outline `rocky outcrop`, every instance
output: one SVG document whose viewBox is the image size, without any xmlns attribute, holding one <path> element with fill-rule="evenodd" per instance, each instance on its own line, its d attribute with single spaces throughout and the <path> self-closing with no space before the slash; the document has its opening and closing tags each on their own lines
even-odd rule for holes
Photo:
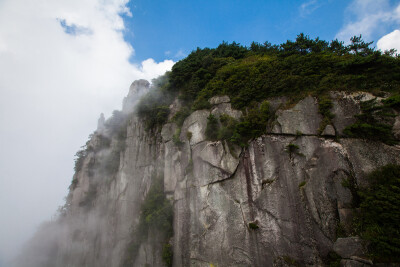
<svg viewBox="0 0 400 267">
<path fill-rule="evenodd" d="M 150 84 L 147 80 L 141 79 L 142 80 L 137 80 L 132 83 L 129 89 L 129 91 L 128 95 L 124 98 L 123 103 L 122 111 L 127 114 L 131 113 L 142 96 L 149 92 L 150 88 Z"/>
<path fill-rule="evenodd" d="M 245 149 L 222 141 L 208 141 L 205 135 L 208 115 L 212 114 L 219 118 L 223 113 L 240 120 L 243 112 L 233 109 L 227 96 L 215 97 L 210 100 L 211 109 L 194 111 L 179 128 L 175 123 L 165 123 L 160 133 L 149 133 L 145 131 L 143 122 L 134 114 L 129 117 L 125 150 L 121 151 L 117 171 L 111 175 L 103 173 L 90 174 L 91 165 L 98 161 L 101 154 L 110 152 L 100 148 L 99 134 L 95 134 L 91 141 L 94 150 L 85 157 L 82 168 L 76 175 L 76 186 L 72 188 L 68 200 L 68 209 L 58 224 L 63 226 L 54 239 L 56 248 L 50 266 L 121 266 L 138 227 L 141 205 L 156 175 L 162 174 L 164 181 L 164 189 L 174 208 L 173 229 L 173 266 L 287 266 L 291 264 L 299 266 L 325 266 L 328 253 L 333 250 L 342 257 L 342 266 L 365 266 L 370 263 L 364 256 L 364 250 L 357 238 L 337 238 L 338 224 L 348 229 L 353 215 L 351 190 L 344 185 L 347 180 L 358 186 L 369 186 L 364 176 L 378 167 L 390 163 L 400 163 L 400 148 L 380 143 L 348 138 L 332 139 L 337 134 L 341 134 L 344 128 L 354 121 L 354 116 L 360 112 L 359 102 L 370 98 L 368 94 L 345 94 L 332 92 L 334 125 L 327 125 L 319 136 L 323 118 L 318 112 L 318 100 L 308 96 L 290 109 L 283 109 L 286 99 L 271 100 L 272 109 L 277 110 L 275 125 L 271 131 L 251 141 Z M 133 266 L 162 266 L 160 236 L 155 228 L 146 238 L 139 242 Z M 289 151 L 289 144 L 299 148 L 295 151 Z M 111 146 L 117 145 L 117 140 L 113 140 Z"/>
<path fill-rule="evenodd" d="M 318 112 L 318 103 L 316 99 L 310 96 L 302 100 L 292 108 L 284 110 L 278 110 L 276 114 L 277 117 L 275 125 L 273 129 L 273 133 L 282 134 L 290 134 L 297 135 L 295 134 L 317 135 L 320 124 L 322 120 L 322 116 Z"/>
</svg>

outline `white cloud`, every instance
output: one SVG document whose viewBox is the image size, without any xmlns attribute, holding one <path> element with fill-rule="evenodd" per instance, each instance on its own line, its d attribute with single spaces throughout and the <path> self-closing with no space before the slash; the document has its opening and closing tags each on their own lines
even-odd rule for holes
<svg viewBox="0 0 400 267">
<path fill-rule="evenodd" d="M 122 100 L 133 80 L 141 78 L 150 79 L 162 74 L 173 66 L 173 61 L 169 60 L 158 63 L 150 58 L 137 65 L 128 62 L 134 51 L 130 44 L 126 43 L 123 38 L 124 24 L 121 14 L 131 15 L 126 6 L 128 0 L 39 0 L 35 1 L 13 0 L 1 0 L 0 5 L 0 78 L 0 210 L 0 262 L 14 255 L 23 241 L 27 239 L 41 221 L 48 219 L 62 203 L 72 176 L 73 156 L 78 148 L 85 143 L 87 136 L 95 129 L 98 116 L 102 111 L 109 115 L 113 109 L 120 109 Z"/>
<path fill-rule="evenodd" d="M 394 31 L 382 37 L 377 43 L 377 48 L 383 51 L 392 49 L 393 48 L 397 50 L 397 53 L 400 53 L 400 30 L 394 30 Z"/>
<path fill-rule="evenodd" d="M 300 5 L 299 9 L 300 15 L 301 17 L 305 17 L 311 14 L 312 13 L 321 6 L 321 2 L 320 4 L 318 0 L 309 0 Z"/>
<path fill-rule="evenodd" d="M 342 41 L 349 42 L 351 36 L 362 34 L 363 35 L 363 39 L 367 41 L 387 33 L 389 27 L 400 23 L 400 4 L 392 5 L 389 0 L 353 0 L 346 10 L 346 20 L 344 25 L 338 33 L 335 37 Z"/>
</svg>

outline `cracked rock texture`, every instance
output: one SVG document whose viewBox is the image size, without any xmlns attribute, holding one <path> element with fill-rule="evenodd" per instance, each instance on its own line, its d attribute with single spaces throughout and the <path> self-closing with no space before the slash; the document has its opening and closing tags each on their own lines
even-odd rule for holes
<svg viewBox="0 0 400 267">
<path fill-rule="evenodd" d="M 336 133 L 340 134 L 359 112 L 359 103 L 370 98 L 369 93 L 348 94 L 332 92 L 334 120 L 323 136 L 317 135 L 323 118 L 318 112 L 318 101 L 312 97 L 307 97 L 291 108 L 283 110 L 285 100 L 276 100 L 277 118 L 273 131 L 250 142 L 247 148 L 240 148 L 223 141 L 206 141 L 205 130 L 209 114 L 220 115 L 224 113 L 239 119 L 242 112 L 232 109 L 228 96 L 211 99 L 212 109 L 195 111 L 184 122 L 179 136 L 181 144 L 177 145 L 173 137 L 179 127 L 173 123 L 165 124 L 159 135 L 145 132 L 143 122 L 135 115 L 131 115 L 127 129 L 126 150 L 122 153 L 117 173 L 110 178 L 104 175 L 90 176 L 88 170 L 96 155 L 92 152 L 85 158 L 82 170 L 76 173 L 77 184 L 68 197 L 69 209 L 63 218 L 37 233 L 36 238 L 47 236 L 49 245 L 38 252 L 46 255 L 38 263 L 30 261 L 30 266 L 70 266 L 121 266 L 130 240 L 138 224 L 141 204 L 154 180 L 154 172 L 164 176 L 164 188 L 174 207 L 173 266 L 231 266 L 288 266 L 288 259 L 300 266 L 325 266 L 325 260 L 329 252 L 334 250 L 348 258 L 342 261 L 343 266 L 365 266 L 350 256 L 359 256 L 356 239 L 337 239 L 336 232 L 339 223 L 348 228 L 352 217 L 352 192 L 342 184 L 344 180 L 351 180 L 358 186 L 368 186 L 365 176 L 377 167 L 390 163 L 400 163 L 400 149 L 394 146 L 354 139 L 341 138 L 337 140 L 330 137 Z M 162 244 L 157 241 L 158 235 L 154 231 L 141 243 L 133 266 L 164 266 L 161 256 Z M 297 153 L 289 153 L 286 148 L 290 143 L 299 146 Z M 96 192 L 87 206 L 82 204 L 94 188 Z M 348 253 L 346 242 L 350 242 L 358 253 Z M 97 138 L 95 134 L 90 142 L 95 143 Z M 189 141 L 187 131 L 192 133 Z"/>
</svg>

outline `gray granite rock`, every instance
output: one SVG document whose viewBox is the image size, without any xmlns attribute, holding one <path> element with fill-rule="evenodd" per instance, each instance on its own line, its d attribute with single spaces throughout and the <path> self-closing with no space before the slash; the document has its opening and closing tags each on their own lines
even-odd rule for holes
<svg viewBox="0 0 400 267">
<path fill-rule="evenodd" d="M 163 142 L 167 142 L 171 140 L 175 134 L 178 128 L 176 124 L 177 123 L 168 123 L 164 125 L 163 126 L 161 132 L 161 137 L 162 135 Z"/>
<path fill-rule="evenodd" d="M 87 145 L 94 149 L 84 159 L 82 169 L 73 176 L 78 181 L 68 196 L 68 211 L 64 217 L 51 223 L 35 237 L 34 241 L 45 241 L 42 249 L 24 253 L 29 264 L 24 266 L 120 266 L 127 253 L 132 247 L 131 241 L 138 240 L 137 254 L 132 254 L 132 266 L 148 266 L 163 267 L 161 253 L 163 241 L 161 233 L 152 228 L 143 239 L 136 238 L 142 204 L 156 178 L 163 177 L 165 191 L 173 206 L 174 212 L 174 236 L 170 241 L 173 245 L 174 266 L 230 266 L 234 267 L 251 266 L 261 267 L 298 265 L 303 266 L 324 266 L 324 260 L 330 251 L 334 250 L 343 257 L 342 266 L 366 266 L 371 263 L 362 257 L 364 250 L 362 243 L 357 237 L 335 239 L 338 221 L 346 228 L 352 219 L 352 195 L 349 189 L 342 185 L 343 180 L 354 177 L 358 187 L 369 186 L 365 179 L 366 175 L 376 168 L 389 163 L 400 163 L 400 149 L 380 143 L 346 138 L 335 140 L 316 135 L 321 121 L 316 100 L 310 96 L 289 110 L 279 110 L 275 134 L 267 134 L 250 141 L 248 147 L 243 149 L 223 141 L 211 142 L 206 140 L 205 133 L 208 115 L 238 114 L 225 99 L 214 100 L 212 110 L 200 110 L 192 113 L 184 122 L 180 135 L 180 145 L 173 141 L 177 127 L 174 123 L 165 124 L 160 133 L 146 133 L 144 123 L 133 113 L 127 127 L 126 149 L 120 153 L 120 161 L 115 174 L 97 173 L 89 174 L 94 161 L 98 164 L 103 156 L 111 154 L 109 149 L 101 149 L 101 137 L 96 133 Z M 334 110 L 340 110 L 336 117 L 346 111 L 344 103 L 355 103 L 355 111 L 359 102 L 370 98 L 367 94 L 343 95 L 337 94 L 334 100 Z M 337 118 L 335 127 L 343 128 L 350 121 Z M 46 261 L 38 263 L 32 260 L 32 255 L 45 256 Z M 290 143 L 299 147 L 294 153 L 289 153 L 287 148 Z M 251 222 L 256 222 L 259 228 L 255 230 L 248 227 Z M 89 203 L 84 203 L 94 189 L 95 193 Z M 283 100 L 273 106 L 282 108 Z M 112 140 L 111 147 L 116 146 L 118 140 Z M 296 136 L 298 130 L 307 135 Z M 188 131 L 193 135 L 188 141 Z"/>
<path fill-rule="evenodd" d="M 392 131 L 394 136 L 397 140 L 400 140 L 400 116 L 396 116 Z"/>
<path fill-rule="evenodd" d="M 239 120 L 242 116 L 242 111 L 233 109 L 230 103 L 222 103 L 215 106 L 211 109 L 211 114 L 215 115 L 217 117 L 222 116 L 220 115 L 225 114 L 229 116 L 235 118 L 233 119 Z"/>
<path fill-rule="evenodd" d="M 224 103 L 229 103 L 230 101 L 230 100 L 229 96 L 223 95 L 225 96 L 215 96 L 209 99 L 209 103 L 212 105 L 216 105 Z"/>
<path fill-rule="evenodd" d="M 327 125 L 323 131 L 321 135 L 324 136 L 335 136 L 336 132 L 335 134 L 335 130 L 333 126 L 331 125 Z"/>
<path fill-rule="evenodd" d="M 193 112 L 190 116 L 186 118 L 182 126 L 181 131 L 180 139 L 184 142 L 188 139 L 187 135 L 189 131 L 191 133 L 190 144 L 190 145 L 194 145 L 205 140 L 206 140 L 205 132 L 207 125 L 208 120 L 207 119 L 210 114 L 211 113 L 207 110 L 198 110 L 194 112 Z"/>
<path fill-rule="evenodd" d="M 343 130 L 348 126 L 353 125 L 356 121 L 355 116 L 361 113 L 360 102 L 371 100 L 375 98 L 372 94 L 364 92 L 350 92 L 352 93 L 344 92 L 340 92 L 337 91 L 333 92 L 329 92 L 332 99 L 333 107 L 331 113 L 335 116 L 332 120 L 335 128 L 338 134 L 341 135 L 343 134 Z"/>
<path fill-rule="evenodd" d="M 293 134 L 295 135 L 299 133 L 310 135 L 317 135 L 320 124 L 322 120 L 322 116 L 318 112 L 318 104 L 316 99 L 310 96 L 297 103 L 293 108 L 285 110 L 279 110 L 275 113 L 277 117 L 276 122 L 280 127 L 280 132 L 277 132 L 279 128 L 274 128 L 272 132 L 274 133 Z"/>
<path fill-rule="evenodd" d="M 358 237 L 347 237 L 345 238 L 338 238 L 334 244 L 333 249 L 337 254 L 343 258 L 348 259 L 352 256 L 361 256 L 365 255 L 366 251 L 366 249 L 364 245 L 362 240 Z"/>
<path fill-rule="evenodd" d="M 343 267 L 367 267 L 372 265 L 368 264 L 354 260 L 344 259 L 343 258 L 340 262 L 340 266 Z"/>
</svg>

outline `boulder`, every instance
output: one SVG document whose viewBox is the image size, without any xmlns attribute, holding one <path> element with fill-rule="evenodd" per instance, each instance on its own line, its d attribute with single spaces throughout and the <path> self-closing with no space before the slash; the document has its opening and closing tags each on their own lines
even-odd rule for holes
<svg viewBox="0 0 400 267">
<path fill-rule="evenodd" d="M 318 105 L 317 100 L 313 97 L 309 96 L 297 103 L 293 108 L 286 110 L 278 110 L 276 114 L 277 118 L 276 122 L 279 126 L 273 128 L 272 132 L 274 133 L 291 134 L 295 135 L 299 133 L 309 135 L 317 135 L 320 124 L 322 120 L 322 116 L 318 112 Z"/>
<path fill-rule="evenodd" d="M 228 116 L 235 118 L 233 119 L 239 120 L 242 116 L 242 112 L 238 110 L 236 110 L 232 108 L 230 103 L 222 103 L 217 105 L 212 109 L 211 114 L 212 114 L 217 117 L 221 116 L 223 114 L 230 115 Z"/>
<path fill-rule="evenodd" d="M 321 135 L 324 136 L 335 136 L 335 130 L 333 126 L 331 125 L 327 125 L 323 131 Z"/>
<path fill-rule="evenodd" d="M 207 119 L 210 114 L 211 113 L 207 110 L 198 110 L 194 112 L 190 115 L 190 116 L 186 118 L 182 126 L 181 131 L 180 140 L 185 142 L 188 138 L 188 132 L 192 133 L 191 134 L 191 137 L 189 141 L 191 146 L 206 140 L 205 132 L 207 125 Z"/>
<path fill-rule="evenodd" d="M 209 103 L 212 105 L 217 105 L 223 103 L 229 103 L 230 101 L 230 100 L 229 96 L 223 95 L 225 96 L 215 96 L 209 99 Z"/>
</svg>

